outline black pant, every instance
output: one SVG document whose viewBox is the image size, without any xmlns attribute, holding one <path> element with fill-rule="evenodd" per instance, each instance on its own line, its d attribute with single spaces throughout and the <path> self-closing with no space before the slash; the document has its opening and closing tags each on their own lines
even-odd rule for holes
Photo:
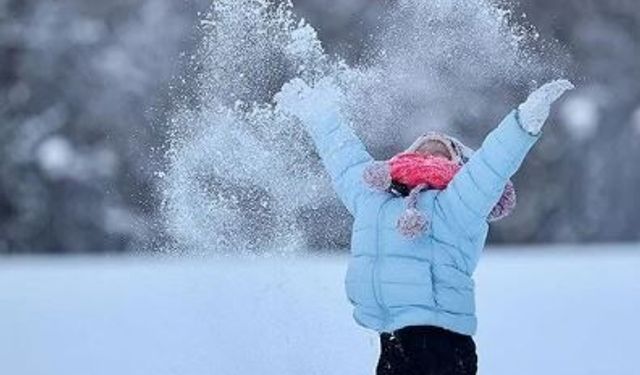
<svg viewBox="0 0 640 375">
<path fill-rule="evenodd" d="M 475 375 L 477 371 L 477 362 L 476 347 L 472 337 L 456 333 L 442 328 L 430 326 L 413 326 L 403 328 L 392 333 L 384 333 L 380 334 L 381 346 L 381 352 L 376 372 L 377 375 Z"/>
</svg>

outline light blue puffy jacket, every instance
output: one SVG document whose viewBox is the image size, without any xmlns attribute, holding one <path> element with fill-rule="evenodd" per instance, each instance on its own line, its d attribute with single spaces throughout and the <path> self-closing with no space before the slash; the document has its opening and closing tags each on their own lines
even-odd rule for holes
<svg viewBox="0 0 640 375">
<path fill-rule="evenodd" d="M 508 180 L 518 169 L 527 153 L 539 137 L 531 135 L 523 130 L 518 121 L 517 111 L 513 111 L 486 138 L 481 147 L 462 168 L 445 190 L 428 190 L 420 193 L 417 208 L 428 216 L 431 222 L 431 230 L 414 239 L 405 238 L 396 230 L 396 222 L 406 208 L 403 198 L 370 189 L 362 179 L 363 171 L 373 160 L 361 142 L 342 118 L 337 114 L 328 114 L 324 117 L 307 120 L 305 125 L 333 182 L 336 193 L 355 219 L 351 239 L 351 254 L 346 279 L 346 293 L 354 308 L 354 318 L 362 326 L 381 332 L 390 332 L 411 325 L 429 325 L 442 327 L 463 334 L 474 335 L 476 328 L 473 273 L 485 244 L 488 228 L 487 217 L 501 196 Z"/>
</svg>

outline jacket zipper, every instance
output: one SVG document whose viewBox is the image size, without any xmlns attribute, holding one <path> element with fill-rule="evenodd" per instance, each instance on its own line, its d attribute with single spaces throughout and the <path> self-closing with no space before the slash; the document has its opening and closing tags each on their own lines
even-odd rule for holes
<svg viewBox="0 0 640 375">
<path fill-rule="evenodd" d="M 379 277 L 379 262 L 381 258 L 380 239 L 380 218 L 383 207 L 386 205 L 390 198 L 387 198 L 378 208 L 376 220 L 376 255 L 372 269 L 372 285 L 374 296 L 375 301 L 379 307 L 383 314 L 383 328 L 387 326 L 388 315 L 388 311 L 386 307 L 383 302 L 381 294 L 381 289 Z"/>
</svg>

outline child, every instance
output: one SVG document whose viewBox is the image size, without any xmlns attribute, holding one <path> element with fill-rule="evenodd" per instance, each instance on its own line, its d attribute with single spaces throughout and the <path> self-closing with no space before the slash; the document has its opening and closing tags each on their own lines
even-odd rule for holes
<svg viewBox="0 0 640 375">
<path fill-rule="evenodd" d="M 573 85 L 565 80 L 554 81 L 543 86 L 512 112 L 486 138 L 478 151 L 474 152 L 452 137 L 431 133 L 421 137 L 405 152 L 386 162 L 375 162 L 341 116 L 339 106 L 343 93 L 326 77 L 311 87 L 298 78 L 287 83 L 276 97 L 277 108 L 298 118 L 308 131 L 332 180 L 337 194 L 354 218 L 351 242 L 351 256 L 346 277 L 346 293 L 354 308 L 354 318 L 361 326 L 380 332 L 381 352 L 377 368 L 377 375 L 420 375 L 477 374 L 477 359 L 473 335 L 476 330 L 473 273 L 485 244 L 489 221 L 504 217 L 515 204 L 515 194 L 509 179 L 518 169 L 529 150 L 539 138 L 552 104 Z"/>
</svg>

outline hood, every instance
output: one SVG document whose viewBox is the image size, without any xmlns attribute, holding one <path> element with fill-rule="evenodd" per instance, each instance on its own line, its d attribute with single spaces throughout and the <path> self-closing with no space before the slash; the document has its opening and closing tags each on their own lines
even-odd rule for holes
<svg viewBox="0 0 640 375">
<path fill-rule="evenodd" d="M 423 184 L 411 189 L 394 181 L 391 176 L 391 161 L 392 160 L 375 162 L 364 170 L 363 179 L 372 188 L 392 194 L 406 197 L 407 209 L 398 220 L 398 230 L 407 237 L 415 237 L 428 230 L 430 223 L 425 214 L 417 210 L 417 194 L 422 190 L 433 188 Z M 474 154 L 474 150 L 468 147 L 456 138 L 437 132 L 429 132 L 418 137 L 414 143 L 401 154 L 414 154 L 429 142 L 434 141 L 439 142 L 450 156 L 452 161 L 460 166 L 466 164 Z M 516 205 L 516 195 L 513 183 L 508 181 L 502 196 L 487 218 L 489 222 L 497 221 L 509 215 Z"/>
<path fill-rule="evenodd" d="M 456 138 L 439 132 L 428 132 L 418 137 L 409 148 L 405 149 L 405 153 L 412 153 L 416 152 L 423 147 L 430 141 L 436 141 L 443 145 L 450 155 L 452 160 L 460 165 L 462 165 L 470 159 L 474 152 L 473 150 L 465 145 Z"/>
</svg>

